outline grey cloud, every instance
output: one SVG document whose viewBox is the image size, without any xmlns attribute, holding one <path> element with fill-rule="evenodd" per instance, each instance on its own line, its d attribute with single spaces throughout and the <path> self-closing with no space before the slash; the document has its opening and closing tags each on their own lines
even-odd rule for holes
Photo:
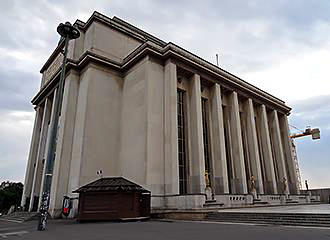
<svg viewBox="0 0 330 240">
<path fill-rule="evenodd" d="M 309 124 L 312 128 L 319 127 L 321 132 L 321 140 L 312 140 L 311 136 L 304 137 L 295 139 L 295 141 L 297 148 L 298 159 L 303 180 L 308 179 L 311 187 L 325 187 L 330 180 L 329 173 L 328 175 L 330 156 L 329 148 L 330 136 L 330 95 L 324 95 L 303 100 L 291 102 L 293 109 L 289 121 L 291 125 L 295 126 L 303 130 Z M 292 128 L 292 132 L 298 132 L 296 129 Z"/>
<path fill-rule="evenodd" d="M 4 23 L 0 27 L 0 31 L 9 33 L 0 40 L 1 45 L 10 48 L 29 48 L 39 52 L 46 50 L 39 49 L 51 46 L 55 46 L 58 39 L 55 29 L 58 23 L 68 19 L 73 22 L 80 12 L 89 15 L 96 9 L 110 16 L 116 15 L 167 41 L 172 41 L 214 63 L 215 53 L 220 53 L 222 67 L 237 74 L 258 70 L 271 65 L 274 61 L 278 61 L 283 55 L 296 53 L 298 48 L 302 51 L 304 46 L 318 46 L 328 41 L 330 37 L 328 33 L 316 33 L 315 25 L 320 21 L 329 21 L 327 10 L 329 3 L 318 4 L 307 1 L 291 1 L 290 4 L 279 1 L 273 2 L 255 1 L 168 1 L 166 5 L 161 1 L 132 1 L 128 2 L 116 0 L 112 1 L 56 1 L 52 0 L 46 1 L 34 0 L 36 1 L 12 1 L 6 4 L 9 11 L 4 13 Z M 314 14 L 308 14 L 302 9 L 312 9 Z M 292 48 L 292 44 L 297 46 Z"/>
<path fill-rule="evenodd" d="M 32 107 L 30 101 L 35 94 L 40 84 L 40 79 L 35 74 L 20 72 L 6 71 L 0 68 L 0 109 L 12 110 L 19 111 L 31 111 Z"/>
<path fill-rule="evenodd" d="M 330 129 L 330 95 L 326 95 L 324 96 L 320 96 L 294 102 L 290 103 L 293 108 L 292 113 L 290 117 L 290 121 L 293 125 L 298 127 L 303 128 L 309 125 L 312 127 L 317 127 L 325 129 Z"/>
<path fill-rule="evenodd" d="M 294 107 L 294 111 L 297 113 L 316 111 L 317 111 L 321 109 L 330 109 L 330 95 L 325 95 L 321 96 L 313 97 L 312 98 L 296 101 L 295 101 L 291 103 Z"/>
<path fill-rule="evenodd" d="M 9 180 L 22 181 L 24 177 L 25 167 L 28 154 L 29 143 L 31 135 L 33 122 L 33 112 L 15 112 L 7 110 L 0 110 L 0 177 L 0 182 L 5 180 Z"/>
<path fill-rule="evenodd" d="M 62 0 L 36 0 L 26 1 L 13 0 L 0 2 L 1 15 L 0 36 L 0 48 L 6 51 L 31 52 L 35 59 L 30 73 L 17 68 L 17 65 L 28 65 L 22 60 L 13 58 L 9 59 L 0 58 L 0 72 L 0 119 L 5 118 L 10 111 L 31 111 L 30 99 L 36 92 L 39 86 L 40 78 L 38 71 L 58 42 L 58 36 L 56 29 L 58 23 L 68 20 L 72 22 L 80 16 L 89 17 L 95 9 L 109 16 L 115 15 L 166 41 L 171 41 L 201 56 L 211 62 L 215 63 L 215 54 L 219 52 L 221 66 L 236 75 L 266 69 L 288 57 L 307 50 L 320 48 L 329 42 L 330 38 L 329 12 L 330 2 L 321 1 L 294 0 L 289 2 L 285 1 L 270 1 L 252 0 L 242 1 L 232 0 L 214 1 L 193 1 L 189 0 L 177 1 L 173 0 L 165 1 L 137 1 L 109 0 L 88 1 L 74 0 L 70 1 Z M 0 176 L 23 175 L 24 168 L 21 163 L 26 161 L 29 136 L 23 139 L 14 134 L 10 135 L 0 135 Z M 294 108 L 289 121 L 294 125 L 303 128 L 307 125 L 318 126 L 321 130 L 329 125 L 329 96 L 322 96 L 318 98 L 288 104 Z M 325 148 L 324 144 L 330 142 L 326 131 L 319 145 Z M 301 147 L 308 152 L 301 152 L 307 157 L 312 151 L 307 143 Z M 10 164 L 4 169 L 3 161 Z M 327 159 L 325 154 L 317 158 Z"/>
</svg>

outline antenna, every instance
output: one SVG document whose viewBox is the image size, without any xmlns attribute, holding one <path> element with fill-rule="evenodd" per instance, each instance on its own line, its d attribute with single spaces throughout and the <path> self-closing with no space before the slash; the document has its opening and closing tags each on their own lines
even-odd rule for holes
<svg viewBox="0 0 330 240">
<path fill-rule="evenodd" d="M 216 54 L 216 63 L 219 68 L 219 56 L 220 55 Z"/>
</svg>

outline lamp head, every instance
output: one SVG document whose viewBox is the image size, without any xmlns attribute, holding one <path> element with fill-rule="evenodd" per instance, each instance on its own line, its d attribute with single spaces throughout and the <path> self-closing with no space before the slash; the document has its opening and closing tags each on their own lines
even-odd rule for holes
<svg viewBox="0 0 330 240">
<path fill-rule="evenodd" d="M 65 24 L 61 23 L 59 25 L 57 28 L 57 32 L 63 37 L 65 38 L 67 37 L 70 39 L 68 40 L 79 38 L 80 34 L 79 30 L 73 26 L 72 26 L 70 22 L 66 22 Z"/>
</svg>

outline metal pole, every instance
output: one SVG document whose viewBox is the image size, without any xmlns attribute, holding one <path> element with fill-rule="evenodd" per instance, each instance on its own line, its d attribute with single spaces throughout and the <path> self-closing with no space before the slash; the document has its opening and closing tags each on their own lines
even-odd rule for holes
<svg viewBox="0 0 330 240">
<path fill-rule="evenodd" d="M 52 180 L 53 168 L 54 164 L 56 147 L 58 131 L 58 125 L 60 114 L 61 107 L 62 103 L 63 94 L 65 79 L 65 72 L 67 56 L 68 44 L 69 40 L 69 34 L 65 38 L 64 55 L 62 64 L 58 89 L 58 94 L 54 102 L 54 120 L 51 124 L 50 129 L 50 138 L 46 164 L 45 174 L 44 181 L 42 199 L 40 210 L 40 213 L 37 230 L 42 231 L 46 229 L 48 211 L 49 207 L 50 199 L 50 193 Z"/>
</svg>

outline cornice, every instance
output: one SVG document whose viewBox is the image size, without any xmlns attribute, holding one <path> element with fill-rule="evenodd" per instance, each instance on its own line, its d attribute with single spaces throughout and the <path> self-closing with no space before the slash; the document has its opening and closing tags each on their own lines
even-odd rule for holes
<svg viewBox="0 0 330 240">
<path fill-rule="evenodd" d="M 113 68 L 120 72 L 125 73 L 132 66 L 142 58 L 147 55 L 152 55 L 165 61 L 170 58 L 179 61 L 192 68 L 204 73 L 214 82 L 217 82 L 223 86 L 236 91 L 254 99 L 258 99 L 262 102 L 268 103 L 268 105 L 272 106 L 289 115 L 291 108 L 285 105 L 285 102 L 234 75 L 219 67 L 184 49 L 171 42 L 167 43 L 122 20 L 117 17 L 110 18 L 95 11 L 86 23 L 78 20 L 73 24 L 81 31 L 85 32 L 94 20 L 99 22 L 124 33 L 141 41 L 143 43 L 133 51 L 120 62 L 108 58 L 88 50 L 83 53 L 78 60 L 68 59 L 67 69 L 68 71 L 72 68 L 80 70 L 91 62 Z M 47 84 L 41 88 L 38 94 L 33 98 L 32 103 L 37 104 L 42 96 L 52 87 L 60 70 L 58 70 Z M 65 42 L 61 41 L 44 65 L 40 71 L 41 73 L 46 70 L 62 50 Z"/>
<path fill-rule="evenodd" d="M 151 55 L 155 57 L 160 58 L 165 61 L 170 58 L 176 59 L 184 63 L 208 74 L 213 81 L 218 83 L 223 86 L 228 86 L 228 88 L 242 93 L 246 96 L 254 99 L 256 98 L 265 103 L 279 109 L 286 114 L 290 112 L 291 108 L 285 105 L 284 101 L 277 98 L 258 88 L 212 64 L 198 57 L 171 43 L 168 44 L 163 48 L 151 42 L 146 42 L 140 46 L 125 58 L 122 62 L 118 62 L 98 54 L 91 51 L 87 51 L 76 61 L 69 59 L 67 65 L 67 70 L 74 69 L 81 70 L 90 63 L 100 64 L 114 69 L 122 73 L 126 72 L 130 67 L 134 65 L 144 57 L 147 55 Z M 54 76 L 39 92 L 32 100 L 32 104 L 37 104 L 42 99 L 40 99 L 48 89 L 52 88 L 59 71 L 53 75 Z"/>
</svg>

